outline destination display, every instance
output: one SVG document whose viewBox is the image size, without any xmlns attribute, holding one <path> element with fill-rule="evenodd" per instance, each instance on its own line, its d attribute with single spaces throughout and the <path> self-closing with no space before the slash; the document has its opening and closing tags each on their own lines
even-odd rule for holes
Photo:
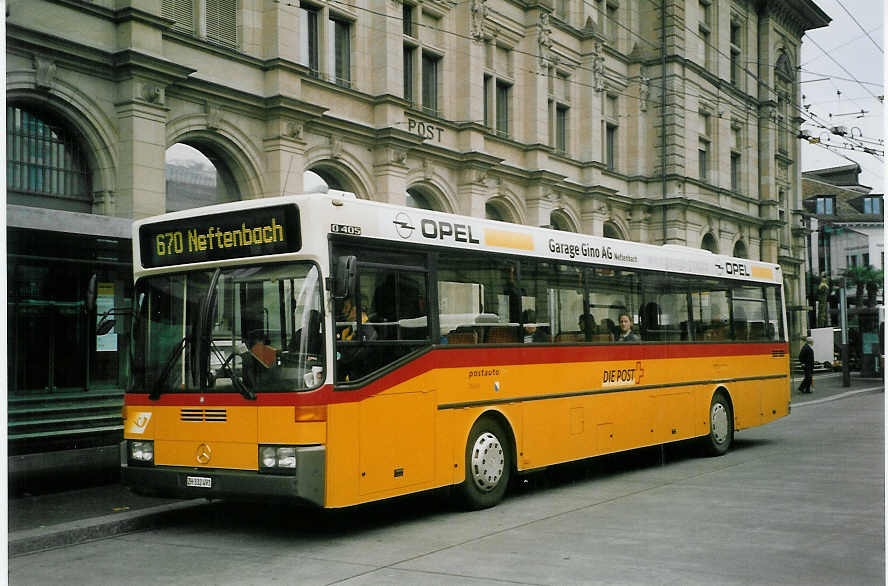
<svg viewBox="0 0 888 586">
<path fill-rule="evenodd" d="M 301 238 L 298 208 L 294 205 L 259 208 L 142 225 L 139 230 L 139 235 L 142 266 L 149 268 L 283 253 L 296 252 L 301 248 Z"/>
</svg>

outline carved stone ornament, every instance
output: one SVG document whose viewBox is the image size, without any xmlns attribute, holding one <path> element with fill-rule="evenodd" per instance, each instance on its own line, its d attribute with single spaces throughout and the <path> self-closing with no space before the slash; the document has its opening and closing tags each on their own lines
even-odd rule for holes
<svg viewBox="0 0 888 586">
<path fill-rule="evenodd" d="M 56 75 L 56 66 L 55 61 L 41 56 L 34 56 L 35 78 L 35 84 L 38 89 L 47 90 L 52 89 Z"/>
<path fill-rule="evenodd" d="M 472 37 L 476 40 L 480 40 L 483 38 L 484 26 L 488 13 L 488 9 L 486 5 L 486 0 L 471 0 L 470 26 Z"/>
<path fill-rule="evenodd" d="M 649 78 L 642 73 L 640 77 L 639 85 L 640 83 L 639 91 L 640 109 L 643 111 L 647 111 L 647 104 L 649 96 L 650 90 L 650 82 Z"/>
<path fill-rule="evenodd" d="M 300 121 L 287 121 L 285 127 L 285 135 L 290 138 L 297 140 L 302 140 L 304 132 L 304 123 Z"/>
<path fill-rule="evenodd" d="M 207 104 L 207 127 L 211 129 L 217 129 L 221 128 L 224 118 L 224 112 L 221 106 L 213 104 Z"/>
<path fill-rule="evenodd" d="M 605 87 L 605 58 L 600 43 L 596 43 L 592 55 L 592 63 L 593 85 L 595 91 L 600 92 L 604 91 Z"/>
<path fill-rule="evenodd" d="M 538 27 L 539 65 L 544 66 L 551 55 L 551 49 L 553 44 L 552 37 L 552 28 L 549 19 L 548 13 L 544 12 L 540 15 L 537 27 Z"/>
<path fill-rule="evenodd" d="M 404 165 L 407 158 L 407 154 L 406 150 L 400 149 L 393 149 L 391 157 L 393 164 Z"/>
<path fill-rule="evenodd" d="M 144 83 L 141 86 L 140 97 L 145 101 L 155 104 L 162 105 L 164 102 L 164 89 L 160 86 L 152 84 Z"/>
<path fill-rule="evenodd" d="M 332 135 L 330 137 L 330 144 L 331 156 L 335 159 L 339 159 L 342 155 L 342 151 L 343 147 L 341 139 L 338 136 Z"/>
</svg>

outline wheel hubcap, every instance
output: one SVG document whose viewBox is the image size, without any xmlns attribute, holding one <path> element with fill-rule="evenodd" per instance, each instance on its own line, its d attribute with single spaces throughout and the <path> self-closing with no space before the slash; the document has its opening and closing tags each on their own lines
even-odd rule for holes
<svg viewBox="0 0 888 586">
<path fill-rule="evenodd" d="M 495 489 L 502 477 L 505 464 L 503 447 L 496 436 L 489 432 L 483 432 L 476 440 L 472 449 L 471 464 L 471 472 L 474 483 L 482 491 L 489 492 Z"/>
<path fill-rule="evenodd" d="M 711 431 L 713 440 L 718 444 L 722 444 L 727 440 L 728 432 L 728 414 L 725 406 L 721 403 L 714 403 L 711 408 Z"/>
</svg>

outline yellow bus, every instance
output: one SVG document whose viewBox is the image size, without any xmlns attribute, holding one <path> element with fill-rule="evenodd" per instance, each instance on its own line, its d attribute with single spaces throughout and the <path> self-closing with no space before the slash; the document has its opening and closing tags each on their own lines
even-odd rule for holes
<svg viewBox="0 0 888 586">
<path fill-rule="evenodd" d="M 131 377 L 125 399 L 124 482 L 135 489 L 187 497 L 289 497 L 332 509 L 451 485 L 469 509 L 496 505 L 514 475 L 553 465 L 642 447 L 695 438 L 714 456 L 728 451 L 736 430 L 757 426 L 787 415 L 790 409 L 789 358 L 780 266 L 682 247 L 655 246 L 319 194 L 244 201 L 164 215 L 134 223 L 134 310 Z"/>
</svg>

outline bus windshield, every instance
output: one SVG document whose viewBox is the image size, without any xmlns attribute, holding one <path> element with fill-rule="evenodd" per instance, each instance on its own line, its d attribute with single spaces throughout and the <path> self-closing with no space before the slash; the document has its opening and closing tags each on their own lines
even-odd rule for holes
<svg viewBox="0 0 888 586">
<path fill-rule="evenodd" d="M 141 278 L 136 285 L 136 314 L 133 326 L 133 374 L 130 392 L 147 393 L 155 397 L 169 392 L 237 392 L 252 399 L 257 392 L 301 391 L 317 387 L 324 380 L 325 366 L 320 272 L 315 264 L 305 262 L 282 264 L 259 264 L 175 273 Z"/>
</svg>

